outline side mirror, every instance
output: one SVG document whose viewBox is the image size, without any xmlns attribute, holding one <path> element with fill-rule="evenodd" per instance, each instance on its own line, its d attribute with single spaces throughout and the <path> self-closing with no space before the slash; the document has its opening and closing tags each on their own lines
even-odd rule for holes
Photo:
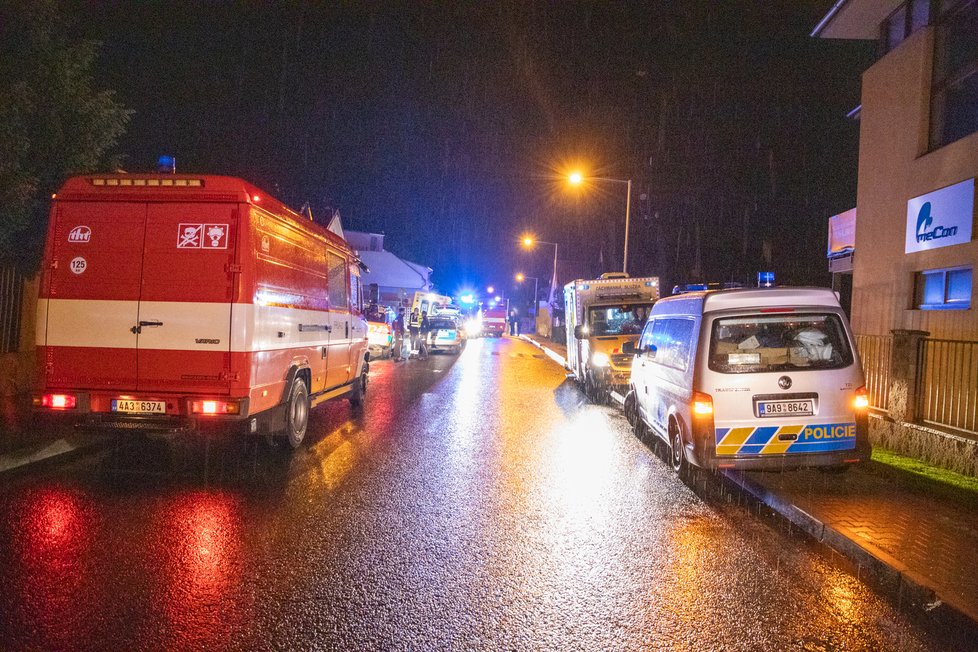
<svg viewBox="0 0 978 652">
<path fill-rule="evenodd" d="M 630 341 L 625 341 L 622 346 L 622 353 L 633 355 L 637 352 L 636 347 L 634 342 Z"/>
<path fill-rule="evenodd" d="M 657 347 L 653 344 L 648 344 L 645 350 L 649 356 L 649 357 L 654 358 L 656 354 L 657 350 Z"/>
<path fill-rule="evenodd" d="M 574 329 L 574 335 L 576 339 L 585 339 L 587 336 L 587 331 L 585 325 L 577 325 Z"/>
</svg>

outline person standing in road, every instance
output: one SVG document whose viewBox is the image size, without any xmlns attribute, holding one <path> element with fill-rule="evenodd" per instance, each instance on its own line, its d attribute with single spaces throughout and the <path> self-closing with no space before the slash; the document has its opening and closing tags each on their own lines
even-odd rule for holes
<svg viewBox="0 0 978 652">
<path fill-rule="evenodd" d="M 411 351 L 418 349 L 418 339 L 420 331 L 421 316 L 418 308 L 414 308 L 409 318 L 408 327 L 410 335 L 410 341 Z"/>
<path fill-rule="evenodd" d="M 392 359 L 396 362 L 402 361 L 402 357 L 405 333 L 405 309 L 401 306 L 392 324 L 393 339 L 392 346 Z"/>
<path fill-rule="evenodd" d="M 516 311 L 514 308 L 510 313 L 509 319 L 510 333 L 511 336 L 517 336 L 519 333 L 519 322 Z"/>
<path fill-rule="evenodd" d="M 430 328 L 427 311 L 422 314 L 419 326 L 419 357 L 426 360 L 428 353 L 427 340 Z"/>
</svg>

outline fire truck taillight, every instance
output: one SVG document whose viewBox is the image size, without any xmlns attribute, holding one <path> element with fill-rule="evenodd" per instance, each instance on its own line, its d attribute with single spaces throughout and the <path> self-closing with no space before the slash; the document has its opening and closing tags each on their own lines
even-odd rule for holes
<svg viewBox="0 0 978 652">
<path fill-rule="evenodd" d="M 34 403 L 36 407 L 41 407 L 58 410 L 72 409 L 76 408 L 77 402 L 76 396 L 68 394 L 44 394 L 39 397 L 34 399 Z"/>
<path fill-rule="evenodd" d="M 235 415 L 240 413 L 240 403 L 233 401 L 211 400 L 199 400 L 191 402 L 191 411 L 193 414 L 214 415 Z"/>
</svg>

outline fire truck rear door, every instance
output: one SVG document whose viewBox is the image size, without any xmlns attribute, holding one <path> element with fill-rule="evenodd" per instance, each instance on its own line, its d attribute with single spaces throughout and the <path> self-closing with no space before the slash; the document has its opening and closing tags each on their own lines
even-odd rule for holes
<svg viewBox="0 0 978 652">
<path fill-rule="evenodd" d="M 87 389 L 133 389 L 136 381 L 136 334 L 130 330 L 137 319 L 146 207 L 143 203 L 61 201 L 56 207 L 47 292 L 47 315 L 45 360 L 39 361 L 48 386 Z"/>
<path fill-rule="evenodd" d="M 235 274 L 235 248 L 237 237 L 237 205 L 229 203 L 171 203 L 149 204 L 147 211 L 142 282 L 138 319 L 138 388 L 142 391 L 166 391 L 227 393 L 230 388 L 230 330 Z"/>
</svg>

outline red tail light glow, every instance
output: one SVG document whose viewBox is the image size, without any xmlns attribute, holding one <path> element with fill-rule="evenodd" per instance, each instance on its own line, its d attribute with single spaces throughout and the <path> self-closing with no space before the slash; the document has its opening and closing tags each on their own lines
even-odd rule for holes
<svg viewBox="0 0 978 652">
<path fill-rule="evenodd" d="M 853 405 L 856 410 L 866 410 L 869 406 L 869 399 L 867 390 L 865 386 L 856 389 Z"/>
<path fill-rule="evenodd" d="M 214 415 L 240 414 L 240 403 L 233 401 L 209 400 L 199 400 L 191 402 L 191 412 L 195 414 Z"/>
<path fill-rule="evenodd" d="M 42 407 L 59 410 L 72 409 L 76 408 L 77 402 L 76 396 L 65 394 L 45 394 L 41 396 L 40 403 Z"/>
</svg>

